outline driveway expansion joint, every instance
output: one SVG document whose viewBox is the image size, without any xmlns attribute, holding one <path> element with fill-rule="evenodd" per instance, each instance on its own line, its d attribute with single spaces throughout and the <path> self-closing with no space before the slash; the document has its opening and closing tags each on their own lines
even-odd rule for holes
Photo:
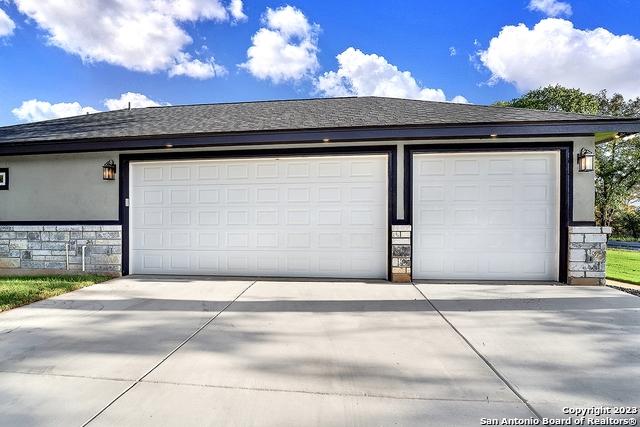
<svg viewBox="0 0 640 427">
<path fill-rule="evenodd" d="M 447 398 L 411 396 L 397 396 L 373 393 L 365 393 L 333 392 L 306 390 L 286 389 L 263 387 L 247 387 L 239 386 L 189 383 L 159 380 L 143 380 L 139 383 L 149 384 L 168 385 L 191 387 L 249 391 L 304 394 L 324 396 L 352 397 L 382 399 L 420 401 L 437 401 L 460 402 L 502 403 L 515 403 L 520 402 L 520 399 L 508 400 L 498 399 L 494 400 L 482 399 Z"/>
<path fill-rule="evenodd" d="M 84 427 L 88 425 L 97 418 L 116 402 L 137 385 L 140 383 L 170 357 L 186 344 L 200 332 L 215 320 L 220 315 L 225 311 L 258 281 L 256 280 L 251 283 L 224 307 L 211 317 L 195 331 L 172 350 L 158 362 L 113 399 L 95 414 L 82 424 L 82 427 Z"/>
<path fill-rule="evenodd" d="M 516 386 L 512 385 L 504 375 L 500 373 L 498 369 L 489 361 L 487 357 L 482 354 L 452 323 L 421 290 L 414 282 L 410 282 L 413 286 L 420 294 L 424 299 L 441 317 L 454 331 L 488 367 L 517 397 L 529 410 L 538 420 L 542 421 L 542 417 L 533 407 L 529 402 L 516 388 Z"/>
<path fill-rule="evenodd" d="M 22 371 L 0 370 L 0 373 L 16 374 L 21 375 L 44 376 L 57 377 L 70 378 L 85 379 L 107 381 L 126 382 L 135 381 L 135 379 L 127 378 L 103 377 L 84 375 L 71 374 L 67 374 L 48 372 L 30 372 Z"/>
</svg>

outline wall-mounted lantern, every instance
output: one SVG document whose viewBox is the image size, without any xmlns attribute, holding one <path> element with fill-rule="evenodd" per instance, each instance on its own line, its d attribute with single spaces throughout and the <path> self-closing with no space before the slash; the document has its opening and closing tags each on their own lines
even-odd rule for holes
<svg viewBox="0 0 640 427">
<path fill-rule="evenodd" d="M 582 148 L 577 157 L 578 169 L 579 172 L 590 172 L 594 170 L 594 157 L 595 157 L 594 153 L 589 150 L 585 148 Z"/>
<path fill-rule="evenodd" d="M 116 169 L 116 165 L 114 161 L 112 160 L 108 160 L 103 166 L 103 180 L 105 180 L 110 181 L 115 180 Z"/>
</svg>

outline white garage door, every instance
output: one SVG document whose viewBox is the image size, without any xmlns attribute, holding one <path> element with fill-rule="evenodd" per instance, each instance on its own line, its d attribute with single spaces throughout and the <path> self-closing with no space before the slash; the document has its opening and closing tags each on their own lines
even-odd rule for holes
<svg viewBox="0 0 640 427">
<path fill-rule="evenodd" d="M 130 171 L 130 274 L 189 274 L 367 278 L 385 278 L 387 269 L 387 155 L 371 156 L 350 156 L 225 160 L 210 160 L 131 163 Z"/>
<path fill-rule="evenodd" d="M 413 191 L 414 257 L 413 276 L 418 279 L 537 280 L 558 280 L 559 228 L 559 154 L 555 152 L 519 152 L 515 153 L 437 154 L 415 154 L 413 161 Z"/>
</svg>

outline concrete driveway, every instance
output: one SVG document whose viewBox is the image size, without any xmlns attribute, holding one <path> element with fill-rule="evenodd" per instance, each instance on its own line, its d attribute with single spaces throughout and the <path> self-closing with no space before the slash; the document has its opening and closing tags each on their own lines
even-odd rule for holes
<svg viewBox="0 0 640 427">
<path fill-rule="evenodd" d="M 391 425 L 478 426 L 483 418 L 567 417 L 561 408 L 609 405 L 639 406 L 640 385 L 640 298 L 611 289 L 529 285 L 396 285 L 385 283 L 209 280 L 190 277 L 179 278 L 126 277 L 0 314 L 0 425 L 194 425 L 287 426 Z"/>
</svg>

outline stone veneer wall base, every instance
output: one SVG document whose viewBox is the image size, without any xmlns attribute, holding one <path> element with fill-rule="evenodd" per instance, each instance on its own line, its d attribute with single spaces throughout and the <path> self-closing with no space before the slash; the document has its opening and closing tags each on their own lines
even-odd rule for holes
<svg viewBox="0 0 640 427">
<path fill-rule="evenodd" d="M 117 225 L 4 225 L 0 227 L 0 276 L 13 275 L 54 274 L 74 274 L 82 273 L 82 247 L 85 246 L 85 272 L 112 275 L 116 276 L 121 274 L 122 266 L 122 227 Z"/>
<path fill-rule="evenodd" d="M 3 225 L 0 229 L 0 275 L 57 274 L 75 274 L 82 273 L 82 247 L 85 246 L 85 272 L 106 274 L 116 276 L 121 274 L 122 264 L 122 228 L 118 225 L 45 225 L 41 226 Z M 569 285 L 605 285 L 606 249 L 607 235 L 611 233 L 611 227 L 570 226 L 569 231 L 569 258 L 567 280 Z M 412 268 L 411 225 L 391 225 L 391 281 L 397 283 L 410 283 L 412 279 Z"/>
<path fill-rule="evenodd" d="M 611 234 L 611 227 L 587 226 L 569 226 L 569 252 L 567 282 L 571 285 L 606 285 L 606 248 L 608 235 Z"/>
<path fill-rule="evenodd" d="M 392 255 L 391 260 L 392 264 L 391 269 L 391 281 L 395 283 L 409 283 L 412 281 L 411 266 L 412 253 L 411 244 L 411 225 L 391 225 L 391 247 Z"/>
</svg>

